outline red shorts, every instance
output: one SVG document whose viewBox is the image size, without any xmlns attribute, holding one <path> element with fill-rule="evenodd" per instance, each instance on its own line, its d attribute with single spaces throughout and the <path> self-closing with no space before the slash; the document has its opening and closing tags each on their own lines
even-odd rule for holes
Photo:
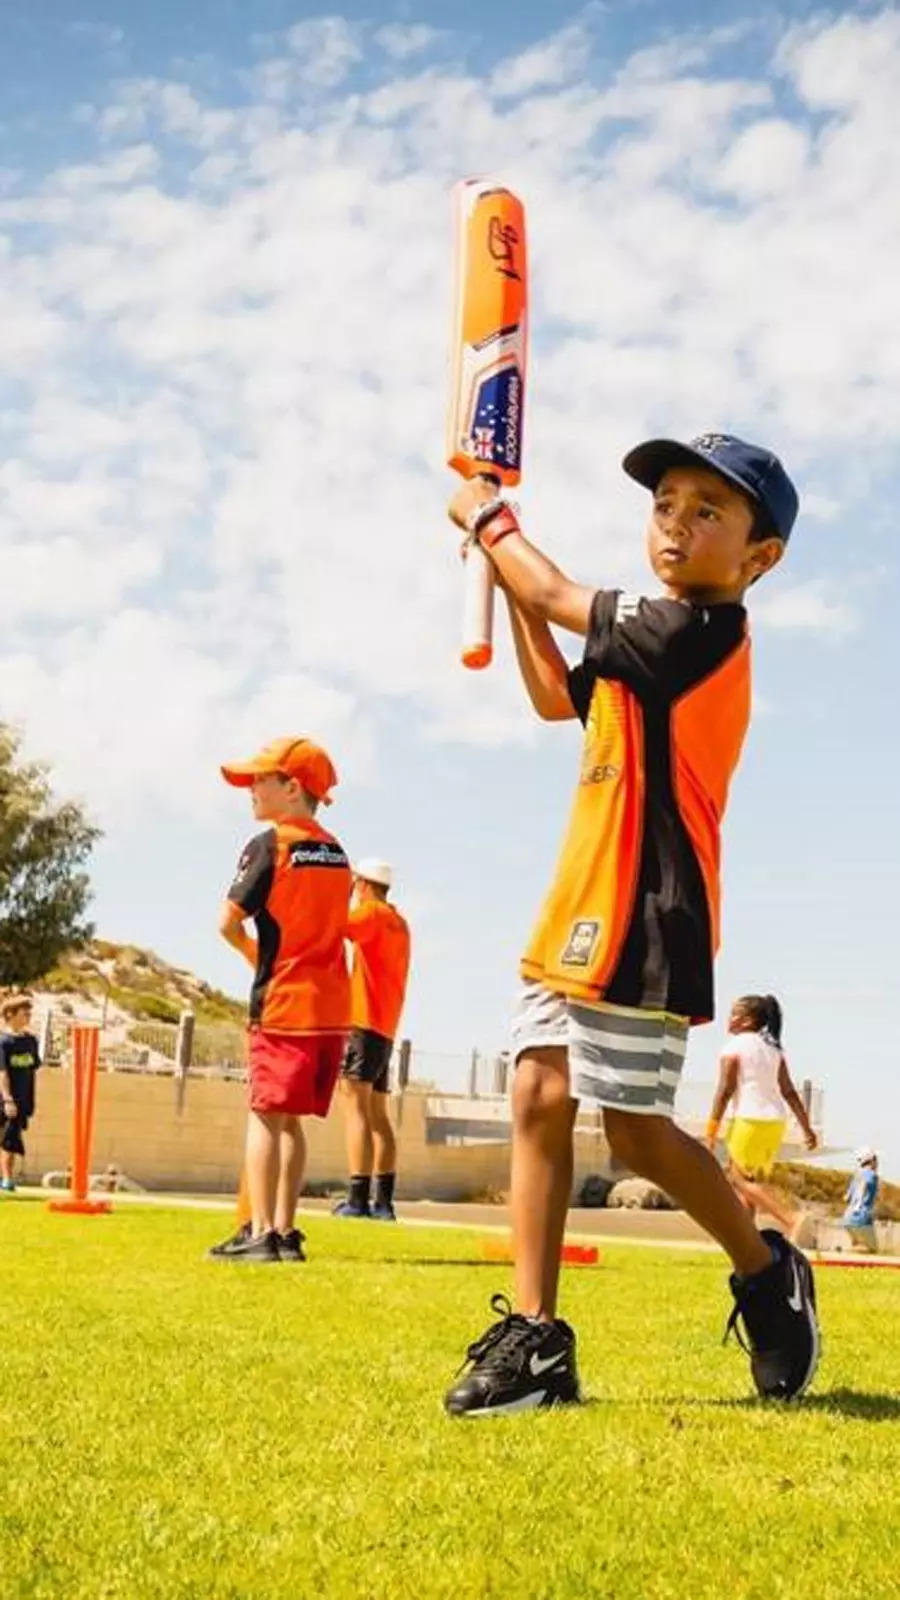
<svg viewBox="0 0 900 1600">
<path fill-rule="evenodd" d="M 254 1026 L 249 1031 L 248 1056 L 250 1109 L 262 1113 L 327 1116 L 342 1063 L 346 1039 L 346 1034 L 334 1033 L 312 1035 L 276 1033 Z"/>
</svg>

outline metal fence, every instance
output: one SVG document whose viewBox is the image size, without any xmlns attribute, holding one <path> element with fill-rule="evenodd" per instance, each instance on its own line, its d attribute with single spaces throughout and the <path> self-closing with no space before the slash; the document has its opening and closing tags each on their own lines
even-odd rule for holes
<svg viewBox="0 0 900 1600">
<path fill-rule="evenodd" d="M 200 1077 L 243 1078 L 245 1070 L 246 1033 L 234 1024 L 197 1023 L 192 1012 L 183 1012 L 180 1024 L 157 1022 L 120 1023 L 101 1032 L 100 1070 L 169 1075 L 184 1079 Z M 450 1052 L 428 1050 L 405 1040 L 396 1045 L 392 1067 L 393 1084 L 401 1090 L 411 1086 L 440 1095 L 464 1095 L 474 1099 L 507 1095 L 511 1081 L 510 1053 L 478 1049 Z M 100 1022 L 100 1017 L 86 1008 L 75 1015 L 45 1005 L 38 1009 L 36 1020 L 41 1036 L 43 1058 L 51 1065 L 62 1065 L 67 1060 L 71 1028 L 77 1022 Z M 709 1112 L 714 1088 L 712 1083 L 686 1078 L 678 1088 L 678 1121 L 692 1125 L 704 1122 Z M 824 1122 L 824 1095 L 820 1088 L 805 1080 L 800 1090 L 815 1130 L 821 1134 Z"/>
</svg>

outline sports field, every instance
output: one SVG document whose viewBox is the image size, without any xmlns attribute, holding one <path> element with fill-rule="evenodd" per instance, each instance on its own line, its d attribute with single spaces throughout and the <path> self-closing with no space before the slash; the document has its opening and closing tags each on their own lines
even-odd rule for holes
<svg viewBox="0 0 900 1600">
<path fill-rule="evenodd" d="M 116 1600 L 334 1596 L 378 1600 L 421 1596 L 610 1597 L 832 1597 L 896 1592 L 896 1466 L 900 1441 L 900 1272 L 822 1270 L 818 1278 L 827 1352 L 812 1396 L 787 1412 L 749 1399 L 745 1358 L 719 1342 L 728 1308 L 722 1263 L 714 1255 L 610 1246 L 599 1269 L 571 1269 L 564 1284 L 564 1311 L 579 1327 L 585 1407 L 500 1420 L 450 1422 L 439 1402 L 467 1343 L 490 1321 L 489 1294 L 509 1286 L 506 1268 L 477 1264 L 479 1238 L 459 1231 L 308 1219 L 309 1264 L 268 1268 L 206 1263 L 202 1251 L 223 1232 L 224 1214 L 126 1207 L 100 1220 L 53 1217 L 38 1202 L 16 1197 L 0 1206 L 2 1368 L 6 1429 L 0 1514 L 3 1600 Z"/>
</svg>

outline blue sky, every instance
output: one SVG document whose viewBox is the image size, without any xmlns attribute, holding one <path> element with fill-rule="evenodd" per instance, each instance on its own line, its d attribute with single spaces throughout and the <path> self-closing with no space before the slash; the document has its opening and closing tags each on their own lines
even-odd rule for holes
<svg viewBox="0 0 900 1600">
<path fill-rule="evenodd" d="M 4 576 L 0 708 L 106 827 L 95 870 L 100 931 L 144 944 L 239 993 L 245 972 L 214 935 L 217 904 L 249 825 L 241 799 L 216 781 L 217 764 L 280 732 L 311 732 L 330 744 L 344 779 L 330 821 L 353 853 L 391 856 L 417 937 L 407 1030 L 426 1053 L 502 1046 L 519 952 L 552 868 L 578 763 L 578 731 L 533 724 L 503 645 L 491 674 L 468 678 L 456 665 L 460 574 L 442 510 L 451 486 L 441 461 L 449 273 L 449 187 L 456 176 L 489 171 L 520 189 L 529 208 L 534 316 L 522 510 L 532 537 L 582 580 L 641 589 L 644 498 L 617 466 L 624 449 L 648 433 L 732 429 L 775 445 L 798 480 L 804 509 L 785 566 L 752 596 L 758 709 L 727 819 L 721 999 L 762 987 L 782 994 L 794 1070 L 826 1085 L 832 1142 L 876 1141 L 900 1174 L 900 1091 L 893 1044 L 898 890 L 897 577 L 893 506 L 899 489 L 900 363 L 896 327 L 900 221 L 893 178 L 900 25 L 896 9 L 671 5 L 495 5 L 487 31 L 481 4 L 318 8 L 283 3 L 47 4 L 37 13 L 9 10 L 0 75 L 0 551 Z M 719 1029 L 693 1035 L 689 1073 L 711 1076 Z"/>
</svg>

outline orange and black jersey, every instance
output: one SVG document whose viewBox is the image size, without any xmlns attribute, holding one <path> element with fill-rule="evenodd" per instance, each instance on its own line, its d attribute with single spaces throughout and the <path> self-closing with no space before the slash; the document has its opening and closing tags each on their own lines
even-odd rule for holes
<svg viewBox="0 0 900 1600">
<path fill-rule="evenodd" d="M 670 1012 L 701 1021 L 713 1016 L 713 963 L 719 936 L 720 827 L 731 777 L 738 761 L 750 714 L 750 652 L 745 608 L 736 603 L 702 607 L 667 599 L 635 599 L 613 590 L 596 594 L 582 662 L 569 673 L 569 693 L 586 731 L 580 781 L 555 880 L 522 963 L 523 975 L 576 998 Z"/>
<path fill-rule="evenodd" d="M 410 933 L 408 924 L 392 903 L 369 899 L 351 910 L 346 934 L 355 946 L 351 973 L 352 1023 L 354 1028 L 370 1030 L 392 1041 L 395 1037 L 404 1004 L 410 961 Z"/>
<path fill-rule="evenodd" d="M 284 1033 L 344 1032 L 350 1026 L 350 984 L 344 943 L 352 883 L 351 871 L 345 852 L 337 840 L 311 819 L 279 824 L 254 837 L 245 848 L 227 898 L 255 921 L 258 941 L 258 963 L 250 998 L 250 1018 L 267 1030 Z"/>
</svg>

